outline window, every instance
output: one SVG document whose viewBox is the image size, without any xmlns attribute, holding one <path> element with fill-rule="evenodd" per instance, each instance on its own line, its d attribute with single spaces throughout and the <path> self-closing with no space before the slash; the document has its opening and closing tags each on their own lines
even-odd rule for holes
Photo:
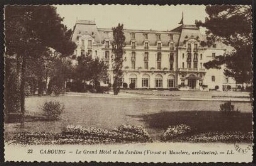
<svg viewBox="0 0 256 166">
<path fill-rule="evenodd" d="M 215 82 L 215 76 L 212 76 L 212 82 Z"/>
<path fill-rule="evenodd" d="M 149 87 L 149 78 L 142 78 L 142 87 Z"/>
<path fill-rule="evenodd" d="M 84 56 L 85 54 L 85 50 L 81 50 L 81 55 Z"/>
<path fill-rule="evenodd" d="M 174 43 L 170 43 L 170 50 L 174 50 Z"/>
<path fill-rule="evenodd" d="M 131 63 L 132 69 L 135 69 L 135 52 L 132 52 Z"/>
<path fill-rule="evenodd" d="M 161 35 L 159 34 L 157 34 L 157 40 L 161 40 Z"/>
<path fill-rule="evenodd" d="M 92 40 L 88 40 L 88 48 L 92 48 Z"/>
<path fill-rule="evenodd" d="M 109 51 L 105 51 L 105 60 L 109 60 Z"/>
<path fill-rule="evenodd" d="M 132 63 L 131 61 L 132 69 L 135 69 L 135 61 L 132 61 Z"/>
<path fill-rule="evenodd" d="M 198 54 L 196 52 L 194 55 L 194 61 L 197 61 L 198 59 Z"/>
<path fill-rule="evenodd" d="M 131 33 L 131 39 L 135 39 L 135 33 Z"/>
<path fill-rule="evenodd" d="M 92 55 L 92 50 L 88 50 L 88 55 L 92 56 L 90 55 Z"/>
<path fill-rule="evenodd" d="M 161 43 L 157 43 L 157 49 L 160 50 L 161 50 Z"/>
<path fill-rule="evenodd" d="M 148 61 L 144 61 L 144 69 L 148 69 Z"/>
<path fill-rule="evenodd" d="M 132 42 L 132 49 L 135 49 L 135 42 Z"/>
<path fill-rule="evenodd" d="M 191 68 L 191 62 L 188 62 L 187 64 L 187 68 Z"/>
<path fill-rule="evenodd" d="M 184 52 L 182 55 L 182 59 L 184 59 Z"/>
<path fill-rule="evenodd" d="M 213 48 L 216 48 L 216 44 L 213 44 Z"/>
<path fill-rule="evenodd" d="M 201 62 L 200 65 L 201 70 L 203 67 Z"/>
<path fill-rule="evenodd" d="M 145 52 L 144 59 L 144 69 L 148 69 L 148 52 Z"/>
<path fill-rule="evenodd" d="M 155 81 L 155 87 L 158 88 L 162 88 L 162 80 L 163 82 L 162 78 L 156 78 Z"/>
<path fill-rule="evenodd" d="M 224 78 L 226 79 L 226 83 L 230 82 L 228 81 L 228 77 Z"/>
<path fill-rule="evenodd" d="M 146 40 L 147 38 L 148 40 L 148 34 L 146 33 L 144 35 Z"/>
<path fill-rule="evenodd" d="M 95 50 L 95 54 L 97 57 L 97 50 Z"/>
<path fill-rule="evenodd" d="M 145 52 L 144 57 L 144 61 L 148 61 L 148 52 Z"/>
<path fill-rule="evenodd" d="M 197 69 L 198 67 L 198 63 L 196 62 L 194 62 L 194 68 Z"/>
<path fill-rule="evenodd" d="M 188 51 L 191 51 L 191 45 L 192 44 L 188 43 Z"/>
<path fill-rule="evenodd" d="M 161 61 L 161 53 L 159 51 L 157 54 L 157 61 Z"/>
<path fill-rule="evenodd" d="M 159 51 L 157 54 L 157 69 L 161 69 L 161 53 Z"/>
<path fill-rule="evenodd" d="M 213 53 L 212 54 L 212 58 L 215 58 L 215 55 L 217 54 Z"/>
<path fill-rule="evenodd" d="M 174 86 L 174 79 L 167 79 L 167 87 L 169 88 L 173 88 Z"/>
<path fill-rule="evenodd" d="M 188 53 L 187 57 L 187 61 L 191 61 L 191 53 Z"/>
<path fill-rule="evenodd" d="M 148 46 L 148 42 L 145 42 L 145 49 L 146 49 L 150 48 Z"/>
<path fill-rule="evenodd" d="M 172 53 L 170 53 L 170 61 L 174 61 L 174 54 Z"/>
<path fill-rule="evenodd" d="M 198 45 L 196 44 L 194 44 L 194 51 L 198 51 Z"/>
<path fill-rule="evenodd" d="M 109 46 L 109 41 L 106 41 L 106 43 L 105 48 L 109 48 L 110 44 Z"/>
<path fill-rule="evenodd" d="M 171 61 L 170 66 L 170 70 L 173 70 L 173 63 Z"/>
<path fill-rule="evenodd" d="M 183 61 L 182 63 L 182 68 L 184 69 L 185 68 L 184 63 Z"/>
<path fill-rule="evenodd" d="M 135 88 L 137 87 L 137 78 L 130 78 L 130 84 L 134 84 Z"/>
<path fill-rule="evenodd" d="M 202 54 L 200 54 L 200 60 L 202 60 Z"/>
<path fill-rule="evenodd" d="M 172 42 L 173 38 L 173 34 L 168 35 L 170 36 L 170 39 Z"/>
</svg>

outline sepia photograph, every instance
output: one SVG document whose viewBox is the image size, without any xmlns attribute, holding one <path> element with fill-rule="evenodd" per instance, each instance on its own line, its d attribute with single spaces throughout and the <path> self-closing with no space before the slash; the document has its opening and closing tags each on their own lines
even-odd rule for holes
<svg viewBox="0 0 256 166">
<path fill-rule="evenodd" d="M 125 162 L 252 162 L 253 128 L 253 97 L 252 6 L 247 5 L 82 5 L 5 5 L 4 10 L 4 33 L 5 37 L 4 68 L 4 137 L 6 161 L 59 161 L 76 162 L 80 161 Z"/>
</svg>

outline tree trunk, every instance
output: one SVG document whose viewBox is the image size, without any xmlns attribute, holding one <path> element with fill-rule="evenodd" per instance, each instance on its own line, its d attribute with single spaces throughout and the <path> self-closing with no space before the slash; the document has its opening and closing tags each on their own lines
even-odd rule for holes
<svg viewBox="0 0 256 166">
<path fill-rule="evenodd" d="M 22 115 L 21 120 L 21 127 L 24 127 L 25 109 L 25 81 L 26 81 L 25 79 L 26 75 L 25 77 L 26 72 L 25 74 L 26 70 L 26 59 L 24 56 L 22 59 L 21 74 L 21 81 L 20 90 L 20 94 L 21 110 Z"/>
</svg>

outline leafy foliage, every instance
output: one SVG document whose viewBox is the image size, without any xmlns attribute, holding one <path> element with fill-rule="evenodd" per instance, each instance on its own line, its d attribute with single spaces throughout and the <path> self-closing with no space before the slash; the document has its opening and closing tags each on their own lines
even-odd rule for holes
<svg viewBox="0 0 256 166">
<path fill-rule="evenodd" d="M 84 55 L 86 56 L 79 56 L 78 59 L 78 65 L 77 65 L 75 70 L 76 74 L 74 78 L 79 80 L 80 82 L 87 81 L 93 81 L 94 85 L 95 85 L 104 78 L 107 77 L 107 72 L 108 66 L 101 60 L 97 57 L 96 58 L 92 58 L 92 56 L 88 55 Z"/>
<path fill-rule="evenodd" d="M 63 111 L 64 109 L 64 104 L 63 106 L 60 102 L 56 101 L 51 101 L 49 102 L 45 102 L 42 107 L 41 109 L 43 110 L 45 117 L 46 115 L 47 120 L 58 120 L 59 118 L 59 117 Z"/>
<path fill-rule="evenodd" d="M 226 68 L 224 72 L 225 76 L 233 77 L 239 83 L 251 83 L 252 79 L 252 21 L 251 6 L 239 5 L 215 5 L 211 6 L 207 6 L 206 11 L 209 16 L 203 24 L 200 20 L 196 25 L 205 27 L 208 29 L 207 34 L 207 43 L 204 43 L 208 46 L 219 40 L 225 44 L 230 46 L 234 48 L 233 52 L 227 53 L 227 55 L 223 57 L 216 57 L 215 59 L 203 65 L 207 68 L 220 68 L 220 65 L 226 64 Z"/>
<path fill-rule="evenodd" d="M 123 30 L 123 24 L 118 24 L 118 26 L 112 28 L 113 32 L 112 53 L 113 51 L 114 55 L 113 67 L 114 81 L 113 87 L 114 93 L 114 95 L 117 95 L 119 91 L 120 87 L 120 81 L 122 77 L 123 73 L 122 69 L 123 65 L 123 58 L 125 43 L 125 38 Z"/>
<path fill-rule="evenodd" d="M 57 13 L 55 7 L 49 5 L 41 6 L 18 6 L 6 5 L 5 8 L 5 40 L 6 50 L 5 55 L 8 56 L 13 57 L 20 60 L 21 67 L 17 67 L 18 77 L 18 87 L 20 90 L 20 109 L 24 116 L 25 108 L 25 85 L 28 67 L 32 64 L 33 61 L 40 63 L 41 57 L 43 57 L 50 47 L 59 52 L 64 56 L 72 54 L 76 46 L 73 42 L 69 40 L 71 34 L 71 30 L 67 30 L 67 27 L 62 24 L 62 20 Z M 41 72 L 38 77 L 41 79 Z"/>
</svg>

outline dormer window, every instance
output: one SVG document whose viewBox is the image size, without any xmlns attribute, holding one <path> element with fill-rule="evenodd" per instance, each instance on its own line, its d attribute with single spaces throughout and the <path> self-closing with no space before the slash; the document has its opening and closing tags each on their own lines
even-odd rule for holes
<svg viewBox="0 0 256 166">
<path fill-rule="evenodd" d="M 216 48 L 216 44 L 213 44 L 213 48 Z"/>
<path fill-rule="evenodd" d="M 135 33 L 131 33 L 131 39 L 135 39 Z"/>
<path fill-rule="evenodd" d="M 157 36 L 157 40 L 161 40 L 161 34 L 156 34 Z"/>
<path fill-rule="evenodd" d="M 146 40 L 147 38 L 148 40 L 148 34 L 146 33 L 144 35 Z"/>
<path fill-rule="evenodd" d="M 173 41 L 173 34 L 169 34 L 170 37 L 170 41 Z"/>
</svg>

